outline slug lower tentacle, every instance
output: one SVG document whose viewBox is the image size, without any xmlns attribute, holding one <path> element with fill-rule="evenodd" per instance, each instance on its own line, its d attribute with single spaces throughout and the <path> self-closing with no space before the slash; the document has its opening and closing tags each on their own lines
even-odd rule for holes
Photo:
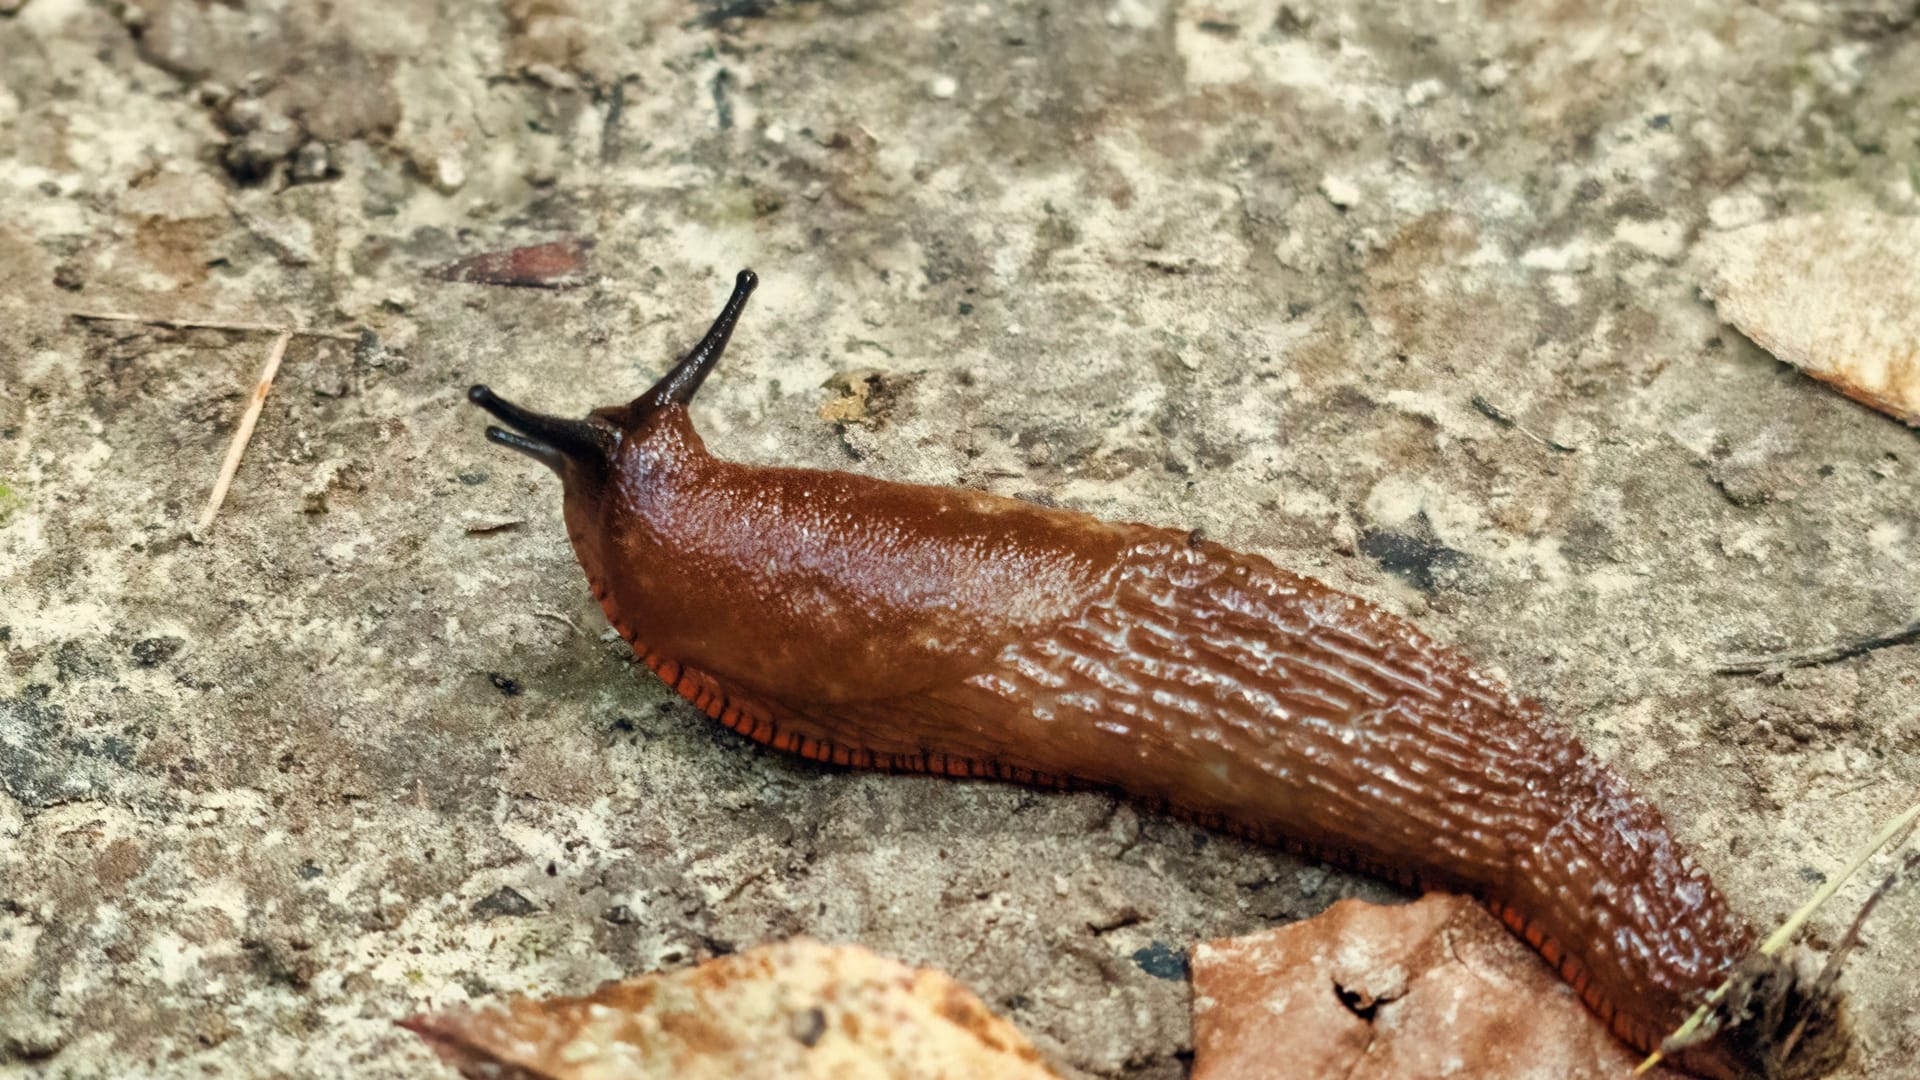
<svg viewBox="0 0 1920 1080">
<path fill-rule="evenodd" d="M 572 422 L 527 412 L 476 386 L 469 397 L 515 430 L 489 429 L 489 438 L 535 457 L 563 477 L 567 531 L 606 617 L 667 684 L 730 728 L 778 748 L 845 765 L 1120 790 L 1214 826 L 1403 882 L 1475 895 L 1543 955 L 1624 1042 L 1648 1052 L 1751 953 L 1754 935 L 1676 843 L 1658 812 L 1526 702 L 1395 616 L 1270 563 L 1175 530 L 1111 522 L 975 492 L 891 483 L 844 473 L 735 465 L 707 454 L 686 407 L 724 349 L 756 279 L 743 270 L 724 311 L 698 347 L 641 397 Z M 1677 1064 L 1706 1077 L 1816 1075 L 1845 1047 L 1837 1000 L 1779 964 L 1755 975 L 1778 1007 L 1680 1053 Z"/>
</svg>

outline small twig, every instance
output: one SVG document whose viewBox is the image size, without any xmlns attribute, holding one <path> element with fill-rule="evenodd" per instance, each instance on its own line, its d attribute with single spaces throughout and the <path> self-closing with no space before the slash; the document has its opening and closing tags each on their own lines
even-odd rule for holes
<svg viewBox="0 0 1920 1080">
<path fill-rule="evenodd" d="M 230 445 L 208 502 L 197 524 L 197 529 L 204 530 L 212 523 L 222 505 L 237 471 L 294 331 L 283 328 L 276 337 Z"/>
<path fill-rule="evenodd" d="M 209 329 L 244 332 L 264 332 L 347 341 L 359 341 L 359 335 L 349 332 L 254 322 L 167 318 L 115 312 L 69 311 L 68 317 L 83 320 L 137 323 L 183 329 Z"/>
<path fill-rule="evenodd" d="M 531 613 L 536 616 L 557 622 L 569 628 L 575 633 L 583 637 L 587 636 L 586 632 L 571 618 L 564 614 L 558 612 L 543 610 L 535 610 Z"/>
<path fill-rule="evenodd" d="M 1916 804 L 1886 826 L 1866 845 L 1857 853 L 1841 873 L 1823 885 L 1806 904 L 1764 941 L 1759 950 L 1763 955 L 1776 955 L 1794 938 L 1805 924 L 1870 858 L 1899 834 L 1920 819 L 1920 804 Z"/>
<path fill-rule="evenodd" d="M 463 527 L 466 535 L 486 535 L 516 528 L 523 523 L 524 519 L 516 518 L 497 518 L 493 519 L 476 519 L 467 521 Z"/>
<path fill-rule="evenodd" d="M 621 125 L 626 101 L 626 81 L 624 77 L 619 77 L 614 80 L 608 99 L 606 114 L 603 120 L 599 153 L 601 164 L 613 164 L 620 156 L 622 145 Z"/>
<path fill-rule="evenodd" d="M 1471 396 L 1470 402 L 1474 409 L 1501 427 L 1510 428 L 1552 450 L 1562 453 L 1576 453 L 1577 448 L 1566 445 L 1541 435 L 1518 423 L 1516 419 L 1478 394 Z"/>
<path fill-rule="evenodd" d="M 1833 948 L 1809 996 L 1817 1001 L 1830 992 L 1840 973 L 1845 958 L 1859 942 L 1861 930 L 1874 909 L 1902 880 L 1920 870 L 1920 848 L 1910 852 L 1868 897 L 1845 932 Z M 1780 1057 L 1786 1058 L 1803 1033 L 1808 1019 L 1803 1016 L 1781 1045 Z"/>
<path fill-rule="evenodd" d="M 1823 665 L 1864 655 L 1871 652 L 1920 640 L 1920 620 L 1900 629 L 1856 642 L 1844 643 L 1812 652 L 1730 660 L 1713 669 L 1716 674 L 1754 674 L 1775 670 Z"/>
<path fill-rule="evenodd" d="M 1904 878 L 1909 878 L 1920 871 L 1920 848 L 1909 852 L 1900 865 L 1888 875 L 1863 904 L 1853 921 L 1834 948 L 1815 986 L 1815 996 L 1830 988 L 1837 980 L 1842 960 L 1858 943 L 1861 930 L 1872 911 Z"/>
<path fill-rule="evenodd" d="M 712 10 L 686 22 L 683 26 L 713 29 L 731 19 L 738 18 L 744 19 L 764 17 L 781 5 L 782 0 L 728 0 L 715 6 Z"/>
<path fill-rule="evenodd" d="M 1759 946 L 1757 952 L 1764 956 L 1774 956 L 1785 948 L 1819 909 L 1875 854 L 1904 830 L 1920 820 L 1920 803 L 1917 803 L 1880 830 L 1871 841 L 1859 850 L 1841 873 L 1832 877 L 1798 910 Z M 1661 1042 L 1663 1046 L 1681 1041 L 1699 1030 L 1734 984 L 1731 977 L 1709 994 L 1705 1002 L 1678 1028 Z M 1664 1051 L 1657 1049 L 1635 1068 L 1632 1075 L 1641 1076 L 1664 1059 Z"/>
</svg>

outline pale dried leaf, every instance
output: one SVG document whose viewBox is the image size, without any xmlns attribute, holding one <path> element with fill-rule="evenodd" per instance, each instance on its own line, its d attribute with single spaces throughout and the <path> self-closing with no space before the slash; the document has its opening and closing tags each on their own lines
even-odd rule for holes
<svg viewBox="0 0 1920 1080">
<path fill-rule="evenodd" d="M 1770 353 L 1868 405 L 1920 427 L 1920 218 L 1858 211 L 1811 214 L 1753 225 L 1710 236 L 1696 249 L 1696 260 L 1705 277 L 1704 291 L 1717 302 L 1720 315 Z"/>
<path fill-rule="evenodd" d="M 911 968 L 858 947 L 828 945 L 798 939 L 712 960 L 695 968 L 607 984 L 584 998 L 513 999 L 405 1021 L 468 1077 L 515 1077 L 527 1080 L 619 1080 L 755 1077 L 872 1080 L 947 1076 L 1041 1080 L 1057 1076 L 1019 1032 L 942 972 Z"/>
</svg>

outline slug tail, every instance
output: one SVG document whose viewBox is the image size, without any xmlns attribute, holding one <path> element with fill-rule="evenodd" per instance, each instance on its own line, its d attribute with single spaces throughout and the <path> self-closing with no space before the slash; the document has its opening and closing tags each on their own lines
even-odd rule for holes
<svg viewBox="0 0 1920 1080">
<path fill-rule="evenodd" d="M 1703 1075 L 1753 1076 L 1771 1080 L 1799 1080 L 1826 1075 L 1843 1063 L 1851 1042 L 1842 1000 L 1830 979 L 1822 978 L 1810 952 L 1798 948 L 1783 956 L 1747 955 L 1734 970 L 1727 991 L 1704 1026 L 1685 1041 L 1671 1040 L 1661 1047 L 1663 1054 L 1682 1068 Z"/>
</svg>

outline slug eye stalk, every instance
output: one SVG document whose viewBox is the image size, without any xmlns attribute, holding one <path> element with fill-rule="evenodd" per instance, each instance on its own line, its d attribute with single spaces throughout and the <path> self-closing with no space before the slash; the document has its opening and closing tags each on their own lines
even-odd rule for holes
<svg viewBox="0 0 1920 1080">
<path fill-rule="evenodd" d="M 733 292 L 699 344 L 652 387 L 628 406 L 638 416 L 672 404 L 688 405 L 705 379 L 723 355 L 748 299 L 759 281 L 752 269 L 743 269 L 737 274 Z"/>
<path fill-rule="evenodd" d="M 488 426 L 486 433 L 488 440 L 530 456 L 564 477 L 567 463 L 605 471 L 620 436 L 612 429 L 627 430 L 653 412 L 670 405 L 688 405 L 724 353 L 758 279 L 751 269 L 739 271 L 731 296 L 700 342 L 652 387 L 629 404 L 596 410 L 591 416 L 598 420 L 570 420 L 528 410 L 500 397 L 484 384 L 470 387 L 468 399 L 503 422 L 508 427 Z"/>
<path fill-rule="evenodd" d="M 474 385 L 468 392 L 469 401 L 485 410 L 515 430 L 489 425 L 485 434 L 490 441 L 526 454 L 563 476 L 567 462 L 604 468 L 610 454 L 613 438 L 610 433 L 587 421 L 566 419 L 530 411 L 501 398 L 485 385 Z"/>
</svg>

